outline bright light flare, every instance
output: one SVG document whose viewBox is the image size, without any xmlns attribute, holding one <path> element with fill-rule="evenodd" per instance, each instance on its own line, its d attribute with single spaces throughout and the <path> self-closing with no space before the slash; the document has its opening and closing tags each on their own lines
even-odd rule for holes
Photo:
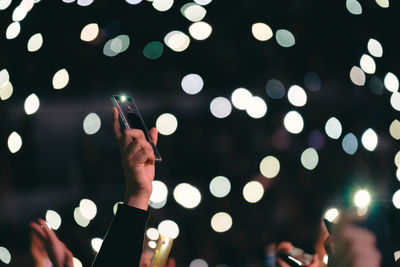
<svg viewBox="0 0 400 267">
<path fill-rule="evenodd" d="M 160 134 L 165 135 L 170 135 L 172 134 L 177 130 L 178 124 L 177 118 L 174 115 L 170 113 L 164 113 L 157 118 L 156 123 L 156 127 Z"/>
<path fill-rule="evenodd" d="M 80 260 L 74 257 L 72 259 L 73 267 L 83 267 L 83 266 Z"/>
<path fill-rule="evenodd" d="M 255 119 L 258 119 L 264 117 L 267 112 L 267 105 L 264 100 L 260 97 L 256 96 L 253 96 L 248 104 L 246 109 L 246 113 L 251 117 Z"/>
<path fill-rule="evenodd" d="M 36 96 L 37 95 L 33 93 L 27 97 L 24 103 L 24 108 L 27 115 L 31 115 L 35 113 L 39 108 L 40 104 L 39 98 Z"/>
<path fill-rule="evenodd" d="M 96 216 L 97 212 L 97 208 L 95 204 L 92 200 L 86 199 L 82 199 L 80 202 L 79 209 L 81 213 L 86 219 L 91 220 Z"/>
<path fill-rule="evenodd" d="M 324 218 L 330 222 L 332 222 L 339 216 L 339 212 L 338 209 L 334 208 L 332 208 L 328 210 L 325 213 Z"/>
<path fill-rule="evenodd" d="M 356 206 L 356 207 L 361 208 L 367 208 L 371 201 L 371 197 L 369 192 L 367 190 L 363 189 L 358 191 L 357 191 L 354 196 L 354 202 Z"/>
<path fill-rule="evenodd" d="M 85 118 L 83 122 L 83 128 L 85 133 L 89 135 L 92 135 L 98 132 L 101 127 L 101 120 L 99 116 L 95 113 L 89 113 Z"/>
<path fill-rule="evenodd" d="M 23 20 L 26 16 L 28 12 L 27 8 L 23 5 L 18 5 L 14 10 L 12 16 L 12 20 L 14 21 L 18 21 L 18 22 Z"/>
<path fill-rule="evenodd" d="M 306 148 L 308 149 L 304 150 L 301 156 L 301 162 L 304 168 L 309 169 L 307 170 L 312 170 L 317 166 L 319 161 L 319 157 L 317 151 L 313 148 Z"/>
<path fill-rule="evenodd" d="M 266 41 L 273 37 L 273 33 L 272 30 L 267 24 L 263 23 L 254 23 L 251 30 L 254 37 L 256 39 L 260 41 Z"/>
<path fill-rule="evenodd" d="M 153 190 L 151 196 L 150 195 L 149 205 L 154 208 L 161 208 L 159 204 L 165 204 L 161 206 L 163 207 L 165 205 L 167 198 L 168 194 L 168 190 L 166 185 L 163 182 L 156 180 L 152 182 L 152 186 Z"/>
<path fill-rule="evenodd" d="M 181 82 L 181 86 L 183 90 L 184 91 L 188 94 L 193 95 L 199 93 L 202 89 L 204 85 L 204 82 L 201 76 L 197 74 L 192 73 L 185 76 L 183 78 Z"/>
<path fill-rule="evenodd" d="M 96 237 L 95 239 L 94 237 L 91 241 L 91 245 L 93 250 L 97 253 L 98 253 L 102 245 L 103 239 Z"/>
<path fill-rule="evenodd" d="M 272 156 L 265 156 L 260 163 L 259 168 L 262 175 L 267 178 L 275 178 L 278 174 L 280 170 L 280 163 L 278 159 L 276 157 Z"/>
<path fill-rule="evenodd" d="M 231 100 L 234 107 L 240 110 L 246 110 L 247 108 L 250 104 L 252 100 L 253 96 L 251 92 L 245 88 L 238 88 L 234 90 L 231 96 Z"/>
<path fill-rule="evenodd" d="M 230 102 L 227 98 L 223 97 L 217 97 L 213 99 L 210 104 L 210 110 L 213 116 L 220 119 L 228 117 L 231 113 L 232 109 L 232 106 Z"/>
<path fill-rule="evenodd" d="M 209 189 L 212 195 L 218 198 L 222 198 L 228 195 L 231 189 L 231 184 L 228 178 L 227 178 L 223 176 L 215 176 L 211 181 L 209 185 Z"/>
<path fill-rule="evenodd" d="M 302 118 L 301 114 L 296 111 L 290 111 L 285 115 L 284 120 L 284 126 L 288 132 L 292 133 L 293 134 L 297 134 L 301 132 L 302 132 L 304 125 L 303 116 Z"/>
<path fill-rule="evenodd" d="M 177 224 L 174 221 L 170 220 L 163 220 L 158 226 L 158 231 L 162 236 L 174 239 L 179 235 L 179 228 Z"/>
<path fill-rule="evenodd" d="M 362 144 L 366 149 L 370 151 L 374 151 L 377 146 L 378 142 L 378 137 L 374 130 L 370 128 L 363 133 L 361 140 Z"/>
<path fill-rule="evenodd" d="M 341 136 L 342 130 L 342 126 L 340 122 L 337 118 L 333 117 L 332 117 L 326 122 L 325 127 L 325 131 L 328 136 L 333 139 L 337 139 Z"/>
<path fill-rule="evenodd" d="M 224 212 L 219 212 L 214 215 L 211 220 L 211 226 L 214 231 L 220 233 L 228 231 L 232 226 L 232 218 L 228 213 Z"/>
<path fill-rule="evenodd" d="M 189 28 L 189 32 L 192 37 L 197 40 L 204 40 L 208 38 L 211 35 L 212 31 L 212 26 L 207 23 L 203 21 L 199 21 L 192 24 Z"/>
<path fill-rule="evenodd" d="M 288 99 L 291 104 L 297 107 L 301 107 L 305 105 L 307 102 L 307 97 L 306 93 L 304 89 L 297 85 L 294 85 L 290 87 L 288 91 Z"/>
<path fill-rule="evenodd" d="M 45 217 L 46 221 L 50 227 L 50 228 L 54 230 L 58 230 L 61 225 L 62 221 L 61 217 L 56 211 L 52 210 L 48 210 L 46 213 Z"/>
<path fill-rule="evenodd" d="M 201 200 L 201 194 L 199 190 L 195 187 L 187 183 L 182 183 L 178 185 L 174 188 L 173 194 L 174 198 L 178 204 L 188 209 L 191 209 L 196 207 L 200 204 Z"/>
<path fill-rule="evenodd" d="M 21 149 L 22 145 L 22 139 L 20 135 L 16 132 L 12 132 L 8 138 L 7 145 L 8 143 L 8 147 L 11 153 L 15 153 L 19 151 Z"/>
<path fill-rule="evenodd" d="M 80 35 L 80 39 L 83 41 L 88 42 L 93 41 L 98 36 L 99 32 L 99 27 L 97 23 L 90 23 L 83 28 Z"/>
<path fill-rule="evenodd" d="M 243 196 L 246 201 L 250 203 L 255 203 L 262 199 L 264 193 L 264 189 L 261 183 L 257 181 L 250 181 L 244 186 L 243 191 Z"/>
</svg>

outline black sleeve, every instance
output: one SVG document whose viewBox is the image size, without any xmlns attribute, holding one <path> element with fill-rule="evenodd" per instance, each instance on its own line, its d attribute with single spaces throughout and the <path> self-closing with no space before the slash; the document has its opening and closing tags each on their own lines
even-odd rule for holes
<svg viewBox="0 0 400 267">
<path fill-rule="evenodd" d="M 117 212 L 110 226 L 102 244 L 102 247 L 97 255 L 92 267 L 128 266 L 130 267 L 135 266 L 139 266 L 140 259 L 143 247 L 144 233 L 149 216 L 149 212 L 147 211 L 124 205 L 119 204 Z"/>
</svg>

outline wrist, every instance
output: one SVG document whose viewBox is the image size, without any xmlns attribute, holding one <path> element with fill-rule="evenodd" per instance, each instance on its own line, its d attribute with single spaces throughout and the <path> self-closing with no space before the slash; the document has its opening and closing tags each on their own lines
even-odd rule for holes
<svg viewBox="0 0 400 267">
<path fill-rule="evenodd" d="M 127 190 L 125 194 L 124 204 L 129 206 L 144 210 L 147 210 L 150 197 L 150 194 L 143 192 L 132 192 L 128 190 Z"/>
</svg>

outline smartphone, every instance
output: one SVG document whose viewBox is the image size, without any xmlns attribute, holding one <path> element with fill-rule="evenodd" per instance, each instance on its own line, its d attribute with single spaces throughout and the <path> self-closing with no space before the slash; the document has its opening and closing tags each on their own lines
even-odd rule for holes
<svg viewBox="0 0 400 267">
<path fill-rule="evenodd" d="M 110 98 L 114 106 L 118 109 L 119 115 L 120 124 L 122 128 L 127 129 L 138 129 L 142 130 L 144 134 L 146 139 L 152 147 L 155 156 L 155 160 L 159 161 L 163 160 L 158 150 L 154 144 L 150 139 L 149 133 L 147 128 L 133 99 L 129 96 L 121 95 L 114 95 Z"/>
<path fill-rule="evenodd" d="M 287 253 L 282 251 L 278 252 L 277 257 L 278 257 L 286 262 L 290 266 L 304 266 L 312 262 L 313 256 L 313 255 L 306 253 L 301 249 L 296 247 L 294 247 L 289 251 Z"/>
</svg>

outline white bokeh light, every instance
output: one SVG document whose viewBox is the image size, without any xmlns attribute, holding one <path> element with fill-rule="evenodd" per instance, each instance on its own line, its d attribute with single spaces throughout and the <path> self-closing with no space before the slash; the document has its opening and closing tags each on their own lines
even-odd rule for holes
<svg viewBox="0 0 400 267">
<path fill-rule="evenodd" d="M 371 197 L 369 192 L 367 190 L 363 189 L 358 191 L 357 191 L 354 196 L 354 202 L 356 206 L 356 207 L 361 208 L 367 208 L 371 201 Z"/>
<path fill-rule="evenodd" d="M 24 5 L 18 5 L 14 10 L 12 16 L 12 20 L 15 21 L 22 21 L 26 16 L 28 12 L 28 11 Z"/>
<path fill-rule="evenodd" d="M 307 170 L 312 170 L 318 165 L 319 157 L 317 151 L 313 148 L 307 148 L 306 151 L 305 149 L 301 155 L 301 162 L 304 168 L 309 169 Z"/>
<path fill-rule="evenodd" d="M 382 46 L 379 41 L 376 40 L 371 38 L 368 42 L 367 47 L 370 54 L 375 57 L 382 57 L 383 53 L 383 50 Z"/>
<path fill-rule="evenodd" d="M 199 21 L 192 24 L 189 28 L 189 32 L 192 37 L 193 38 L 197 40 L 204 40 L 208 38 L 211 35 L 212 31 L 212 26 L 207 23 L 203 21 Z"/>
<path fill-rule="evenodd" d="M 275 178 L 278 174 L 280 170 L 280 163 L 278 159 L 276 157 L 272 156 L 265 156 L 260 163 L 259 168 L 262 175 L 267 178 Z"/>
<path fill-rule="evenodd" d="M 97 212 L 97 208 L 95 204 L 92 200 L 86 199 L 82 199 L 80 202 L 79 209 L 81 213 L 86 219 L 91 220 L 96 216 Z"/>
<path fill-rule="evenodd" d="M 201 259 L 197 259 L 193 260 L 190 264 L 189 267 L 207 267 L 209 266 L 207 262 L 205 260 Z"/>
<path fill-rule="evenodd" d="M 158 240 L 159 236 L 159 233 L 157 229 L 155 228 L 148 228 L 146 231 L 146 236 L 151 240 Z"/>
<path fill-rule="evenodd" d="M 220 119 L 228 117 L 231 113 L 232 109 L 232 106 L 230 102 L 227 98 L 223 97 L 217 97 L 213 99 L 210 104 L 210 110 L 213 116 Z"/>
<path fill-rule="evenodd" d="M 200 5 L 204 5 L 202 6 L 207 5 L 210 3 L 211 3 L 212 0 L 195 0 L 193 1 Z"/>
<path fill-rule="evenodd" d="M 182 5 L 181 11 L 182 15 L 192 22 L 196 22 L 202 20 L 205 16 L 207 12 L 205 8 L 195 3 L 188 3 L 183 6 Z"/>
<path fill-rule="evenodd" d="M 43 43 L 43 35 L 42 37 L 41 33 L 37 33 L 30 37 L 27 44 L 27 48 L 29 52 L 33 52 L 37 51 L 42 47 Z"/>
<path fill-rule="evenodd" d="M 389 72 L 385 75 L 384 80 L 384 84 L 387 90 L 391 92 L 395 92 L 398 91 L 399 87 L 399 81 L 397 77 L 397 76 L 390 72 Z"/>
<path fill-rule="evenodd" d="M 275 36 L 276 40 L 280 46 L 287 48 L 292 46 L 295 45 L 295 38 L 293 34 L 289 31 L 285 29 L 280 29 L 276 31 L 276 35 Z"/>
<path fill-rule="evenodd" d="M 224 212 L 219 212 L 214 215 L 211 220 L 211 226 L 214 231 L 220 233 L 228 231 L 232 226 L 232 218 L 228 213 Z"/>
<path fill-rule="evenodd" d="M 398 140 L 400 139 L 400 121 L 396 119 L 391 123 L 391 124 L 389 128 L 390 135 L 395 139 Z"/>
<path fill-rule="evenodd" d="M 0 88 L 0 98 L 3 102 L 4 101 L 8 99 L 12 96 L 13 92 L 13 86 L 10 81 L 6 81 Z"/>
<path fill-rule="evenodd" d="M 389 1 L 390 0 L 375 0 L 378 5 L 382 8 L 388 8 L 390 6 Z M 397 259 L 396 260 L 397 262 Z"/>
<path fill-rule="evenodd" d="M 152 4 L 155 9 L 161 12 L 163 12 L 169 10 L 173 5 L 174 1 L 172 0 L 153 0 L 153 2 Z"/>
<path fill-rule="evenodd" d="M 69 74 L 67 70 L 65 69 L 61 69 L 54 74 L 52 82 L 53 86 L 53 88 L 57 90 L 59 89 L 63 89 L 68 84 L 69 80 Z"/>
<path fill-rule="evenodd" d="M 39 99 L 36 95 L 36 94 L 33 93 L 27 97 L 24 103 L 24 108 L 27 115 L 29 115 L 33 114 L 39 109 L 40 103 Z"/>
<path fill-rule="evenodd" d="M 251 103 L 253 96 L 251 92 L 245 88 L 238 88 L 234 90 L 231 96 L 231 100 L 234 107 L 240 110 L 246 110 L 250 103 Z"/>
<path fill-rule="evenodd" d="M 393 194 L 392 201 L 394 206 L 398 209 L 400 209 L 400 190 L 398 190 Z"/>
<path fill-rule="evenodd" d="M 297 134 L 301 132 L 302 131 L 304 126 L 304 122 L 302 116 L 296 111 L 290 111 L 285 115 L 284 120 L 284 126 L 288 132 L 289 132 L 293 134 Z"/>
<path fill-rule="evenodd" d="M 346 7 L 349 12 L 354 15 L 358 15 L 362 14 L 362 7 L 360 3 L 356 0 L 346 0 Z"/>
<path fill-rule="evenodd" d="M 77 4 L 81 6 L 87 6 L 91 5 L 94 1 L 95 0 L 77 0 Z"/>
<path fill-rule="evenodd" d="M 374 130 L 370 128 L 363 133 L 363 134 L 361 138 L 362 145 L 368 150 L 370 151 L 374 151 L 377 146 L 378 142 L 378 137 Z"/>
<path fill-rule="evenodd" d="M 184 91 L 188 94 L 193 95 L 199 93 L 202 89 L 204 85 L 204 83 L 202 78 L 200 75 L 191 73 L 183 77 L 183 78 L 181 82 L 181 86 L 183 90 Z"/>
<path fill-rule="evenodd" d="M 6 38 L 8 39 L 12 39 L 16 38 L 19 34 L 21 29 L 20 23 L 18 22 L 12 22 L 8 27 L 6 31 Z"/>
<path fill-rule="evenodd" d="M 123 204 L 123 202 L 116 202 L 113 206 L 113 214 L 115 215 L 117 213 L 119 204 Z"/>
<path fill-rule="evenodd" d="M 227 178 L 223 176 L 215 176 L 210 183 L 209 188 L 212 195 L 218 198 L 222 198 L 228 195 L 231 189 L 231 184 L 228 178 Z"/>
<path fill-rule="evenodd" d="M 263 23 L 254 23 L 251 30 L 254 37 L 256 39 L 260 41 L 266 41 L 273 37 L 273 33 L 272 30 L 267 24 Z"/>
<path fill-rule="evenodd" d="M 162 203 L 166 203 L 166 200 L 168 195 L 168 191 L 167 187 L 163 182 L 156 180 L 152 182 L 152 188 L 153 188 L 151 196 L 150 195 L 149 205 L 154 208 L 159 208 L 157 207 L 161 206 L 156 204 Z"/>
<path fill-rule="evenodd" d="M 199 190 L 195 187 L 187 183 L 182 183 L 178 185 L 174 188 L 173 194 L 174 198 L 178 204 L 179 204 L 186 208 L 191 209 L 196 207 L 200 204 L 201 200 L 201 195 Z"/>
<path fill-rule="evenodd" d="M 360 68 L 356 66 L 353 66 L 350 72 L 350 78 L 353 83 L 358 86 L 363 86 L 365 83 L 366 79 L 364 71 Z"/>
<path fill-rule="evenodd" d="M 390 103 L 393 108 L 398 111 L 400 111 L 400 93 L 396 91 L 397 92 L 393 92 L 390 99 Z"/>
<path fill-rule="evenodd" d="M 174 239 L 179 235 L 179 228 L 177 224 L 174 221 L 170 220 L 163 220 L 158 226 L 158 231 L 162 236 Z"/>
<path fill-rule="evenodd" d="M 349 133 L 345 135 L 342 141 L 342 147 L 345 152 L 350 155 L 352 155 L 357 151 L 358 147 L 358 141 L 356 137 L 353 133 Z"/>
<path fill-rule="evenodd" d="M 90 222 L 90 220 L 83 216 L 81 212 L 79 207 L 78 207 L 74 209 L 73 216 L 75 221 L 79 226 L 83 227 L 87 227 Z"/>
<path fill-rule="evenodd" d="M 8 143 L 8 147 L 11 153 L 15 153 L 19 151 L 21 149 L 22 145 L 22 139 L 20 135 L 16 132 L 12 132 L 8 138 L 7 145 Z"/>
<path fill-rule="evenodd" d="M 297 107 L 301 107 L 305 105 L 307 102 L 307 96 L 305 91 L 304 90 L 304 89 L 297 85 L 294 85 L 290 87 L 287 94 L 289 102 L 293 105 Z"/>
<path fill-rule="evenodd" d="M 264 189 L 261 183 L 257 181 L 250 181 L 244 186 L 243 191 L 243 196 L 246 201 L 250 203 L 255 203 L 262 199 L 264 193 Z"/>
<path fill-rule="evenodd" d="M 376 69 L 376 65 L 374 59 L 370 56 L 365 54 L 361 56 L 360 62 L 360 66 L 362 70 L 366 73 L 370 74 L 374 74 Z"/>
<path fill-rule="evenodd" d="M 339 216 L 339 212 L 338 209 L 334 208 L 332 208 L 328 210 L 325 213 L 324 218 L 330 222 L 332 222 Z"/>
<path fill-rule="evenodd" d="M 173 134 L 176 130 L 178 126 L 178 122 L 176 117 L 173 114 L 169 113 L 164 113 L 157 118 L 156 123 L 156 127 L 160 134 L 165 135 L 169 135 Z"/>
<path fill-rule="evenodd" d="M 80 39 L 83 41 L 89 42 L 95 40 L 98 35 L 100 30 L 98 24 L 94 23 L 89 23 L 91 24 L 87 24 L 82 30 L 80 35 Z"/>
<path fill-rule="evenodd" d="M 0 246 L 0 261 L 6 264 L 9 264 L 11 261 L 11 255 L 8 249 L 2 246 Z"/>
<path fill-rule="evenodd" d="M 99 252 L 100 249 L 102 245 L 103 240 L 101 238 L 95 237 L 97 238 L 93 238 L 91 241 L 91 244 L 92 248 L 95 252 Z"/>
<path fill-rule="evenodd" d="M 333 139 L 337 139 L 341 136 L 342 130 L 342 126 L 340 122 L 337 118 L 333 117 L 332 117 L 326 122 L 325 127 L 325 131 L 328 136 Z"/>
<path fill-rule="evenodd" d="M 246 113 L 251 117 L 255 119 L 258 119 L 264 117 L 267 112 L 267 106 L 265 102 L 262 98 L 257 96 L 253 96 L 248 104 L 246 109 Z"/>
<path fill-rule="evenodd" d="M 57 212 L 52 210 L 49 210 L 46 212 L 45 219 L 51 229 L 56 230 L 58 230 L 61 225 L 62 221 L 61 217 Z"/>
<path fill-rule="evenodd" d="M 176 52 L 181 52 L 187 49 L 190 43 L 190 39 L 187 35 L 180 31 L 175 31 L 172 31 L 167 34 L 164 39 L 165 44 L 171 49 Z"/>
<path fill-rule="evenodd" d="M 83 267 L 83 266 L 80 260 L 74 257 L 72 259 L 73 267 Z"/>
<path fill-rule="evenodd" d="M 12 1 L 13 0 L 0 0 L 0 10 L 4 10 L 8 8 Z"/>
<path fill-rule="evenodd" d="M 2 69 L 0 72 L 0 87 L 2 87 L 8 82 L 9 82 L 10 77 L 9 75 L 9 71 L 8 73 L 7 69 Z"/>
<path fill-rule="evenodd" d="M 89 135 L 91 135 L 97 133 L 101 127 L 101 120 L 99 116 L 95 113 L 89 113 L 85 118 L 83 122 L 83 128 L 85 133 Z"/>
</svg>

